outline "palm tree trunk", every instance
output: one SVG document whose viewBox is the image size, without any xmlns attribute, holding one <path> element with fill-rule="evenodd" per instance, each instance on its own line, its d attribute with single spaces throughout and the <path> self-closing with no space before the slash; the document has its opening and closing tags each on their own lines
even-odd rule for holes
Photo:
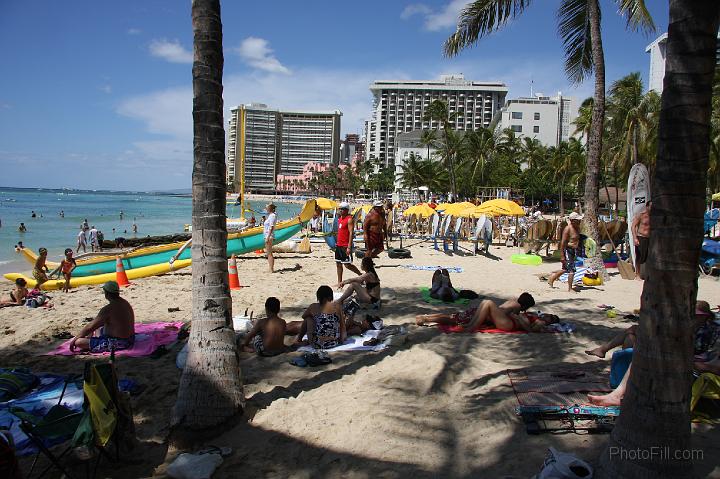
<svg viewBox="0 0 720 479">
<path fill-rule="evenodd" d="M 231 320 L 232 305 L 228 287 L 226 214 L 224 185 L 225 165 L 225 135 L 223 121 L 222 78 L 223 68 L 222 29 L 219 0 L 192 0 L 192 25 L 194 37 L 193 92 L 194 156 L 192 183 L 193 188 L 192 211 L 192 325 L 188 348 L 187 362 L 180 381 L 178 395 L 171 421 L 173 444 L 180 446 L 196 441 L 203 431 L 216 435 L 241 413 L 244 397 L 234 333 Z"/>
<path fill-rule="evenodd" d="M 595 80 L 595 85 L 592 116 L 588 146 L 588 153 L 586 167 L 586 178 L 584 196 L 585 210 L 584 223 L 586 234 L 599 244 L 598 221 L 598 204 L 600 161 L 602 149 L 602 140 L 605 111 L 605 68 L 600 23 L 600 11 L 598 0 L 589 0 L 588 4 L 592 57 Z M 609 279 L 603 263 L 600 248 L 597 248 L 595 256 L 587 260 L 586 264 L 590 267 L 599 271 L 604 281 Z"/>
<path fill-rule="evenodd" d="M 690 451 L 691 442 L 689 408 L 693 351 L 693 322 L 697 289 L 697 271 L 703 232 L 704 199 L 708 161 L 712 84 L 715 61 L 716 38 L 720 21 L 720 4 L 715 0 L 670 0 L 666 69 L 658 135 L 657 161 L 652 183 L 652 198 L 650 251 L 642 297 L 638 339 L 633 358 L 632 371 L 622 405 L 622 413 L 613 431 L 607 448 L 601 457 L 598 477 L 655 479 L 694 477 L 691 457 L 681 455 Z M 630 456 L 613 453 L 624 451 L 668 451 L 665 456 L 656 455 L 630 460 Z"/>
</svg>

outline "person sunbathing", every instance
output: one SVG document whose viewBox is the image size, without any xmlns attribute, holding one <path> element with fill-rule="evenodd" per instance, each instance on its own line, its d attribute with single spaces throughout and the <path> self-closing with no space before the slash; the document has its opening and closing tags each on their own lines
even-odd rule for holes
<svg viewBox="0 0 720 479">
<path fill-rule="evenodd" d="M 15 281 L 15 288 L 9 293 L 10 301 L 0 301 L 0 308 L 4 307 L 15 306 L 19 306 L 23 305 L 25 299 L 28 294 L 27 283 L 23 278 L 17 278 Z"/>
<path fill-rule="evenodd" d="M 430 297 L 446 302 L 452 302 L 459 298 L 459 293 L 453 286 L 447 269 L 437 269 L 433 274 L 430 292 Z"/>
<path fill-rule="evenodd" d="M 490 300 L 483 300 L 477 308 L 471 308 L 462 312 L 450 314 L 443 313 L 422 315 L 416 316 L 416 324 L 423 325 L 431 323 L 462 326 L 464 332 L 471 332 L 483 327 L 493 327 L 507 332 L 518 331 L 541 332 L 549 325 L 560 321 L 556 315 L 548 314 L 540 314 L 536 315 L 522 314 L 536 303 L 530 294 L 525 292 L 520 295 L 517 300 L 509 300 L 499 306 Z"/>
<path fill-rule="evenodd" d="M 286 330 L 286 321 L 279 317 L 280 305 L 280 301 L 274 297 L 268 297 L 265 303 L 266 318 L 258 319 L 251 330 L 245 337 L 242 343 L 242 349 L 246 352 L 255 352 L 261 355 L 276 355 L 286 351 L 287 349 L 284 343 L 284 337 Z"/>
<path fill-rule="evenodd" d="M 125 299 L 121 298 L 118 283 L 114 281 L 107 281 L 102 288 L 106 299 L 109 303 L 101 309 L 95 319 L 86 325 L 71 341 L 69 347 L 71 351 L 78 349 L 95 353 L 108 352 L 112 350 L 120 350 L 133 348 L 135 336 L 134 331 L 135 318 L 133 308 Z"/>
<path fill-rule="evenodd" d="M 325 285 L 319 287 L 316 293 L 317 302 L 310 305 L 302 315 L 303 322 L 295 321 L 288 324 L 287 332 L 298 332 L 294 346 L 310 345 L 318 349 L 327 349 L 335 347 L 343 343 L 347 336 L 346 324 L 340 301 L 333 301 L 333 289 Z M 304 342 L 303 337 L 307 334 L 308 340 Z"/>
</svg>

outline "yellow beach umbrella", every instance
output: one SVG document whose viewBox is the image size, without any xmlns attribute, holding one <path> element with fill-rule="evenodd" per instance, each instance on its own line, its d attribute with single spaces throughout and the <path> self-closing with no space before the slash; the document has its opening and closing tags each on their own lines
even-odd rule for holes
<svg viewBox="0 0 720 479">
<path fill-rule="evenodd" d="M 403 216 L 410 216 L 414 214 L 422 218 L 429 218 L 437 212 L 426 204 L 419 204 L 414 206 L 410 207 L 403 212 Z"/>
<path fill-rule="evenodd" d="M 374 206 L 370 204 L 366 204 L 355 208 L 352 212 L 353 216 L 354 215 L 359 211 L 362 210 L 366 215 L 373 207 Z"/>
<path fill-rule="evenodd" d="M 524 210 L 517 203 L 504 199 L 495 199 L 484 202 L 475 209 L 475 215 L 484 214 L 491 214 L 495 216 L 524 216 L 525 214 Z"/>
<path fill-rule="evenodd" d="M 436 206 L 436 210 L 439 211 L 443 211 L 452 206 L 454 204 L 450 203 L 441 203 Z"/>
<path fill-rule="evenodd" d="M 338 203 L 335 201 L 327 198 L 321 197 L 316 199 L 316 203 L 318 207 L 322 210 L 330 210 L 335 209 L 338 207 Z"/>
<path fill-rule="evenodd" d="M 459 203 L 454 203 L 450 205 L 444 210 L 444 214 L 449 215 L 456 216 L 460 216 L 461 214 L 465 214 L 466 211 L 470 209 L 475 209 L 476 205 L 472 203 L 468 202 L 463 202 Z"/>
</svg>

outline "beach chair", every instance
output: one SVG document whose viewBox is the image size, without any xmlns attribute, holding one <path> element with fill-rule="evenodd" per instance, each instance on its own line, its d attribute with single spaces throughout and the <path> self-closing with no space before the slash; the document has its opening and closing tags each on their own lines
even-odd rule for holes
<svg viewBox="0 0 720 479">
<path fill-rule="evenodd" d="M 443 250 L 447 250 L 444 243 L 447 233 L 451 223 L 452 217 L 453 216 L 447 215 L 441 219 L 437 232 L 433 235 L 434 249 L 439 251 L 438 243 L 438 239 L 443 240 Z"/>
<path fill-rule="evenodd" d="M 481 214 L 478 218 L 473 236 L 469 238 L 473 245 L 473 254 L 477 256 L 478 250 L 478 245 L 481 240 L 485 243 L 485 250 L 487 251 L 493 240 L 493 224 L 492 219 Z"/>
<path fill-rule="evenodd" d="M 454 253 L 458 253 L 458 244 L 463 223 L 463 219 L 460 217 L 456 217 L 454 227 L 448 232 L 447 239 L 452 242 L 452 249 Z M 443 242 L 445 252 L 449 251 L 447 247 L 447 242 Z"/>
</svg>

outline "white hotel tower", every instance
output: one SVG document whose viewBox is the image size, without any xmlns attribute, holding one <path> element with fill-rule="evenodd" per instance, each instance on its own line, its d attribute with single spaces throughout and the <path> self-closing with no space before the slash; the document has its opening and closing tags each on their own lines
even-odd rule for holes
<svg viewBox="0 0 720 479">
<path fill-rule="evenodd" d="M 434 100 L 442 100 L 448 103 L 449 112 L 457 114 L 451 127 L 457 130 L 473 130 L 489 126 L 494 116 L 504 104 L 508 89 L 503 82 L 480 82 L 468 81 L 461 75 L 444 75 L 438 80 L 411 80 L 407 81 L 393 80 L 377 80 L 369 87 L 374 96 L 372 119 L 366 122 L 366 160 L 378 160 L 386 166 L 394 163 L 395 141 L 398 134 L 423 129 L 439 129 L 443 126 L 437 121 L 428 122 L 423 120 L 425 111 Z"/>
</svg>

